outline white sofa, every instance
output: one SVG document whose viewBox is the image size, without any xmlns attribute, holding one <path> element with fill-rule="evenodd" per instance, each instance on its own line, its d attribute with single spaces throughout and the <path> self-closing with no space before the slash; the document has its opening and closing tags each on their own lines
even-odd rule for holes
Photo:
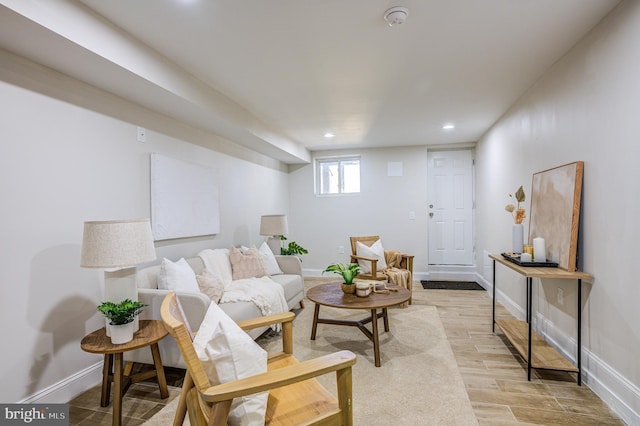
<svg viewBox="0 0 640 426">
<path fill-rule="evenodd" d="M 300 258 L 293 256 L 276 255 L 276 260 L 283 273 L 269 276 L 272 280 L 282 285 L 289 310 L 298 306 L 303 309 L 304 283 Z M 158 289 L 158 276 L 160 272 L 160 265 L 138 269 L 136 276 L 139 300 L 148 305 L 142 313 L 139 319 L 160 319 L 160 306 L 169 290 Z M 211 301 L 204 293 L 194 293 L 176 292 L 185 312 L 188 321 L 193 331 L 197 332 Z M 220 308 L 228 314 L 233 320 L 238 321 L 255 318 L 262 316 L 260 309 L 251 301 L 238 301 L 227 303 L 219 303 Z M 186 368 L 176 344 L 170 336 L 158 342 L 163 366 Z M 143 348 L 125 353 L 124 360 L 148 364 L 153 364 L 150 348 Z M 200 257 L 185 258 L 197 276 L 205 271 L 205 265 Z M 254 339 L 261 335 L 267 328 L 253 330 L 249 333 Z"/>
</svg>

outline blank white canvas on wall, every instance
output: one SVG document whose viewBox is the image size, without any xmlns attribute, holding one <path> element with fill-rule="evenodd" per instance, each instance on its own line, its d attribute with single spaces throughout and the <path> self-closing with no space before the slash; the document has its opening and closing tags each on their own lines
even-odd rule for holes
<svg viewBox="0 0 640 426">
<path fill-rule="evenodd" d="M 215 169 L 201 165 L 175 159 L 152 153 L 151 158 L 151 223 L 155 241 L 172 239 L 216 234 L 220 232 L 220 221 L 217 174 Z"/>
</svg>

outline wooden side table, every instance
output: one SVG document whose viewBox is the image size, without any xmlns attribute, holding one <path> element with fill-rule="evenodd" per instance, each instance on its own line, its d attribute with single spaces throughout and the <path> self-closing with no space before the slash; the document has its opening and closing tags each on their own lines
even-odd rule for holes
<svg viewBox="0 0 640 426">
<path fill-rule="evenodd" d="M 111 382 L 114 382 L 114 401 L 112 423 L 115 426 L 121 425 L 122 409 L 122 397 L 131 384 L 145 380 L 151 377 L 157 376 L 161 398 L 167 398 L 169 394 L 157 342 L 161 340 L 168 335 L 163 323 L 157 320 L 140 320 L 139 330 L 135 333 L 132 341 L 122 344 L 112 344 L 110 339 L 107 335 L 104 327 L 89 334 L 81 340 L 81 349 L 90 353 L 104 354 L 103 376 L 101 398 L 101 407 L 109 406 Z M 130 376 L 123 375 L 123 353 L 129 351 L 145 347 L 150 345 L 156 371 L 143 372 Z"/>
</svg>

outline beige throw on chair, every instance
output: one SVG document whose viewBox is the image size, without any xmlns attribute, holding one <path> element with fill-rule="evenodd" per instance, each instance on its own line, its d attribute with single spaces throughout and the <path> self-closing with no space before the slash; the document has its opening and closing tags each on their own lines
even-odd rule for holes
<svg viewBox="0 0 640 426">
<path fill-rule="evenodd" d="M 370 262 L 372 271 L 369 274 L 361 273 L 355 278 L 366 280 L 375 280 L 386 281 L 391 284 L 403 287 L 412 292 L 412 278 L 413 260 L 414 256 L 395 250 L 384 250 L 385 263 L 388 265 L 385 270 L 379 270 L 377 266 L 378 260 L 357 255 L 357 243 L 359 242 L 370 247 L 375 243 L 381 239 L 378 235 L 368 236 L 350 237 L 352 251 L 351 260 L 352 263 L 363 261 Z M 401 307 L 406 308 L 412 301 L 410 298 L 409 301 L 402 304 Z"/>
<path fill-rule="evenodd" d="M 381 272 L 387 276 L 389 284 L 391 284 L 408 289 L 411 293 L 412 289 L 412 274 L 410 270 L 398 268 L 402 261 L 405 255 L 399 251 L 393 250 L 387 250 L 384 252 L 385 258 L 388 268 Z M 408 307 L 411 301 L 411 300 L 400 305 L 404 308 Z"/>
</svg>

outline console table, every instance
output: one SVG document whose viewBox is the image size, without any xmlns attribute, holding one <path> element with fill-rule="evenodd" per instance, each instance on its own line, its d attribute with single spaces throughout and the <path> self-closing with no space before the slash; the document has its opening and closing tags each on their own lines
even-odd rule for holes
<svg viewBox="0 0 640 426">
<path fill-rule="evenodd" d="M 527 377 L 530 382 L 532 369 L 543 369 L 573 372 L 577 372 L 577 384 L 581 386 L 582 379 L 581 356 L 581 322 L 582 280 L 592 280 L 594 276 L 580 271 L 572 272 L 554 267 L 533 267 L 521 266 L 505 259 L 499 254 L 490 254 L 489 256 L 493 261 L 493 294 L 492 331 L 495 332 L 495 324 L 499 327 L 518 352 L 527 362 Z M 532 329 L 532 284 L 533 278 L 575 280 L 578 286 L 577 301 L 577 343 L 576 366 L 565 358 Z M 496 320 L 495 314 L 496 294 L 496 262 L 526 277 L 526 321 L 516 320 Z"/>
</svg>

